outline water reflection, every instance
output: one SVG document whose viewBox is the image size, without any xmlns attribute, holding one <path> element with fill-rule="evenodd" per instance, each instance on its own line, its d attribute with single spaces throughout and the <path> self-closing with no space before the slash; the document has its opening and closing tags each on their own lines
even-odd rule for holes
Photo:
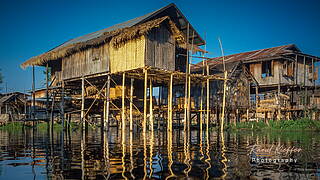
<svg viewBox="0 0 320 180">
<path fill-rule="evenodd" d="M 169 125 L 167 130 L 151 129 L 147 132 L 131 131 L 127 128 L 118 129 L 112 126 L 108 132 L 101 133 L 100 128 L 67 132 L 57 131 L 50 132 L 40 129 L 26 129 L 15 132 L 0 130 L 0 179 L 45 179 L 49 178 L 56 179 L 171 179 L 188 177 L 192 179 L 210 179 L 214 178 L 227 179 L 241 178 L 245 179 L 250 178 L 293 179 L 315 179 L 319 176 L 320 160 L 320 134 L 315 132 L 243 132 L 233 133 L 225 132 L 221 134 L 204 126 L 202 131 L 195 129 L 188 131 L 173 129 Z M 290 154 L 289 158 L 297 159 L 297 163 L 258 163 L 252 162 L 253 155 L 249 155 L 250 149 L 253 145 L 270 146 L 296 147 L 301 148 L 302 152 Z M 272 158 L 281 158 L 283 155 L 273 155 Z"/>
</svg>

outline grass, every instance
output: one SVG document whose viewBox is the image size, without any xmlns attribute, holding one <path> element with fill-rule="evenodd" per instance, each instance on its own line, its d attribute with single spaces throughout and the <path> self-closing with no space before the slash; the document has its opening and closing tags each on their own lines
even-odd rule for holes
<svg viewBox="0 0 320 180">
<path fill-rule="evenodd" d="M 256 122 L 256 121 L 249 122 L 245 122 L 237 123 L 236 125 L 232 124 L 225 127 L 228 129 L 233 130 L 241 130 L 239 129 L 246 130 L 244 129 L 251 130 L 258 130 L 256 131 L 263 130 L 303 130 L 320 131 L 320 121 L 317 121 L 305 118 L 301 118 L 303 119 L 291 120 L 284 120 L 276 121 L 272 120 L 268 121 L 268 124 L 261 121 Z"/>
<path fill-rule="evenodd" d="M 23 122 L 10 122 L 12 123 L 8 123 L 2 126 L 0 126 L 0 130 L 4 130 L 16 132 L 16 131 L 20 131 L 25 127 L 27 126 L 24 126 Z"/>
</svg>

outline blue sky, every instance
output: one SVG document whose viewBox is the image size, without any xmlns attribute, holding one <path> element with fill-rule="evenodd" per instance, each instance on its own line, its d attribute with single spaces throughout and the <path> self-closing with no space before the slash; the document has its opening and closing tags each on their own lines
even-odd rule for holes
<svg viewBox="0 0 320 180">
<path fill-rule="evenodd" d="M 211 52 L 210 57 L 220 56 L 218 37 L 222 39 L 225 54 L 231 54 L 293 43 L 306 53 L 320 56 L 320 10 L 320 0 L 314 0 L 237 0 L 209 0 L 205 1 L 199 0 L 178 0 L 174 1 L 162 0 L 130 0 L 126 1 L 122 0 L 114 1 L 103 0 L 99 1 L 92 0 L 88 1 L 76 0 L 63 1 L 29 0 L 0 0 L 0 67 L 6 83 L 0 86 L 4 87 L 7 83 L 8 91 L 24 91 L 31 88 L 31 68 L 21 69 L 19 65 L 30 57 L 38 55 L 51 49 L 68 40 L 145 14 L 165 6 L 171 2 L 175 3 L 196 29 L 202 36 L 206 33 L 207 45 L 207 50 Z M 40 87 L 44 77 L 42 68 L 36 68 L 36 87 Z"/>
</svg>

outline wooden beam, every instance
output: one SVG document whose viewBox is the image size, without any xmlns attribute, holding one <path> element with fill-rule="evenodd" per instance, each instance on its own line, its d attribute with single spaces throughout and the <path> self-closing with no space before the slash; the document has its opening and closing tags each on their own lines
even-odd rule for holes
<svg viewBox="0 0 320 180">
<path fill-rule="evenodd" d="M 133 113 L 132 115 L 133 111 L 133 92 L 134 80 L 135 79 L 131 78 L 130 91 L 130 131 L 133 131 Z"/>
</svg>

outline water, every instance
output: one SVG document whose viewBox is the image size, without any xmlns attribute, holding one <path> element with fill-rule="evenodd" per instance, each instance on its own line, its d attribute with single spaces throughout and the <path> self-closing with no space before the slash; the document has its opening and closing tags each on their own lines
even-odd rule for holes
<svg viewBox="0 0 320 180">
<path fill-rule="evenodd" d="M 108 133 L 101 133 L 100 128 L 90 129 L 85 133 L 80 130 L 69 132 L 54 131 L 53 135 L 42 129 L 28 129 L 12 132 L 5 130 L 0 130 L 0 179 L 133 179 L 164 179 L 168 178 L 179 179 L 189 177 L 189 179 L 212 179 L 216 178 L 235 179 L 316 179 L 320 177 L 320 135 L 316 132 L 256 132 L 246 131 L 220 134 L 215 131 L 204 130 L 201 134 L 198 130 L 191 130 L 189 134 L 181 130 L 175 130 L 171 133 L 163 130 L 148 131 L 145 135 L 141 132 L 130 133 L 129 131 L 123 132 L 112 127 Z M 262 157 L 273 159 L 295 159 L 297 162 L 282 162 L 260 163 L 253 162 L 252 158 L 257 157 L 256 151 L 250 152 L 255 145 L 271 148 L 271 152 Z M 281 153 L 277 154 L 278 149 L 273 147 L 297 149 L 301 151 L 289 154 Z"/>
</svg>

